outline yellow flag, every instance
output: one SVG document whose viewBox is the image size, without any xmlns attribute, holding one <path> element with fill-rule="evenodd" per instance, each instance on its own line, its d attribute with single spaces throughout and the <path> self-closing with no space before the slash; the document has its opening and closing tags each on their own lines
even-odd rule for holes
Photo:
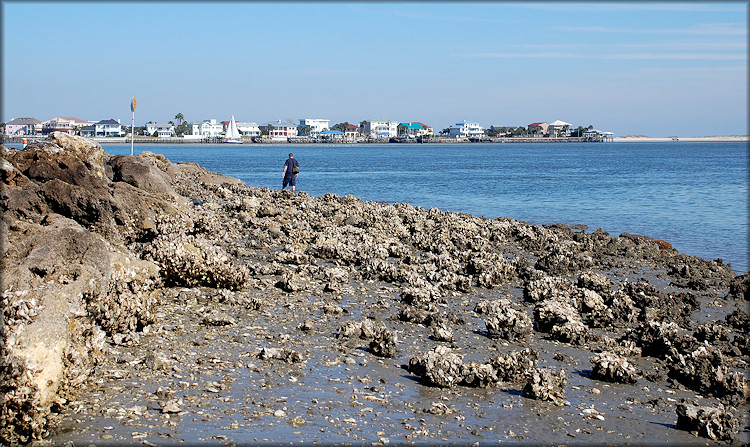
<svg viewBox="0 0 750 447">
<path fill-rule="evenodd" d="M 137 98 L 133 97 L 131 103 L 131 111 L 134 112 L 135 112 L 136 107 L 137 103 L 136 104 L 136 99 Z"/>
</svg>

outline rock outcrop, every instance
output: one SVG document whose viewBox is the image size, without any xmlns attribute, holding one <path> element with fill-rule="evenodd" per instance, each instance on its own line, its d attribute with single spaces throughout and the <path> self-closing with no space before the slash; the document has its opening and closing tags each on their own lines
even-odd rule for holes
<svg viewBox="0 0 750 447">
<path fill-rule="evenodd" d="M 424 385 L 447 387 L 525 386 L 525 396 L 564 405 L 565 370 L 537 367 L 537 350 L 505 348 L 513 342 L 533 347 L 539 337 L 576 349 L 604 352 L 593 358 L 592 378 L 627 383 L 668 375 L 665 379 L 731 405 L 742 405 L 748 384 L 739 370 L 749 361 L 747 312 L 738 309 L 719 321 L 697 324 L 693 317 L 707 299 L 738 307 L 747 302 L 748 274 L 738 276 L 725 264 L 678 253 L 668 243 L 626 233 L 614 238 L 600 229 L 588 234 L 563 225 L 537 226 L 507 218 L 489 219 L 402 204 L 375 203 L 328 193 L 321 197 L 250 187 L 238 180 L 211 173 L 192 163 L 174 164 L 162 156 L 148 152 L 133 156 L 112 156 L 88 140 L 57 133 L 22 150 L 0 147 L 2 272 L 2 320 L 0 344 L 0 441 L 7 444 L 40 439 L 54 426 L 57 412 L 78 392 L 111 346 L 135 346 L 157 321 L 158 310 L 166 295 L 207 305 L 199 327 L 209 330 L 237 325 L 239 312 L 272 311 L 274 304 L 260 293 L 268 288 L 291 297 L 306 297 L 295 309 L 311 305 L 311 296 L 328 298 L 322 308 L 311 307 L 296 335 L 318 331 L 315 311 L 337 323 L 341 350 L 357 349 L 382 358 L 397 357 L 416 345 L 390 326 L 411 324 L 429 346 L 410 353 L 407 368 Z M 354 309 L 348 322 L 338 320 L 350 312 L 329 299 L 370 284 L 387 283 L 390 292 L 379 296 L 386 310 L 393 304 L 399 309 L 387 325 L 368 309 Z M 307 356 L 282 346 L 264 348 L 255 356 L 270 363 L 303 364 Z M 477 347 L 461 351 L 475 331 L 488 336 L 475 337 L 493 345 L 491 354 L 477 361 L 464 361 L 463 353 L 476 355 Z M 184 404 L 167 395 L 160 397 L 163 413 L 177 413 Z M 639 356 L 647 356 L 657 372 L 636 372 L 632 364 Z M 167 364 L 154 352 L 143 363 L 160 369 Z M 452 315 L 458 305 L 474 306 L 471 317 Z M 726 426 L 723 414 L 703 413 L 713 419 Z M 695 420 L 696 411 L 685 409 L 683 420 Z M 732 430 L 722 428 L 715 439 L 725 439 Z"/>
<path fill-rule="evenodd" d="M 2 147 L 0 154 L 2 229 L 2 287 L 3 319 L 0 358 L 0 439 L 4 442 L 24 442 L 44 436 L 53 417 L 51 407 L 65 403 L 86 380 L 91 369 L 100 360 L 105 348 L 105 337 L 119 341 L 131 339 L 155 321 L 154 309 L 158 304 L 158 288 L 166 281 L 195 285 L 216 285 L 235 287 L 247 277 L 242 265 L 233 268 L 230 257 L 208 242 L 194 243 L 195 252 L 182 253 L 159 247 L 159 256 L 148 258 L 142 248 L 146 243 L 190 237 L 181 231 L 174 237 L 174 228 L 158 224 L 168 216 L 187 230 L 193 220 L 188 200 L 176 193 L 171 185 L 175 176 L 188 175 L 217 179 L 231 183 L 237 180 L 211 175 L 194 165 L 174 165 L 161 156 L 146 152 L 136 157 L 112 157 L 96 144 L 82 138 L 56 133 L 46 140 L 28 145 L 24 151 Z M 188 270 L 175 278 L 174 264 L 199 265 L 199 269 Z"/>
</svg>

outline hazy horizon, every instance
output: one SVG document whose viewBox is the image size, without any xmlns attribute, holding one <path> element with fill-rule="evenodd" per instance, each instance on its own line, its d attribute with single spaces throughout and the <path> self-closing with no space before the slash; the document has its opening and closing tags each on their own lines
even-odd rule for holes
<svg viewBox="0 0 750 447">
<path fill-rule="evenodd" d="M 668 136 L 747 135 L 748 2 L 649 2 L 645 3 L 371 2 L 273 2 L 185 3 L 31 2 L 3 1 L 2 6 L 3 45 L 2 122 L 26 116 L 44 120 L 60 115 L 95 121 L 112 118 L 130 125 L 130 97 L 137 97 L 136 125 L 174 121 L 178 112 L 189 122 L 211 119 L 262 123 L 313 118 L 329 119 L 331 124 L 376 119 L 426 123 L 438 131 L 464 119 L 484 126 L 525 126 L 534 122 L 562 120 L 572 124 L 625 135 Z"/>
</svg>

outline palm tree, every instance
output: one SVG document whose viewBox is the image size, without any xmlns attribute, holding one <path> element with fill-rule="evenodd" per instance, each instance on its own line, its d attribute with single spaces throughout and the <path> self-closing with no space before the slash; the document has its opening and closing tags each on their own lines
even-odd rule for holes
<svg viewBox="0 0 750 447">
<path fill-rule="evenodd" d="M 184 115 L 181 113 L 177 113 L 179 114 L 175 115 L 175 120 L 176 118 L 179 122 L 181 124 L 184 119 Z"/>
</svg>

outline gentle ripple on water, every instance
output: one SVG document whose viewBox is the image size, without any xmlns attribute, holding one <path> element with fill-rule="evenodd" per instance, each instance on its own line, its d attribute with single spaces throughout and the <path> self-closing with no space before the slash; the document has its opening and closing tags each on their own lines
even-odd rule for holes
<svg viewBox="0 0 750 447">
<path fill-rule="evenodd" d="M 298 187 L 315 197 L 331 192 L 344 196 L 350 194 L 371 201 L 406 202 L 416 206 L 468 213 L 489 218 L 509 217 L 537 224 L 563 223 L 588 225 L 591 231 L 599 227 L 613 235 L 629 232 L 671 242 L 678 251 L 711 259 L 722 258 L 740 272 L 748 270 L 748 145 L 744 142 L 648 142 L 644 143 L 562 143 L 319 145 L 216 145 L 172 144 L 136 145 L 136 154 L 146 150 L 163 154 L 173 162 L 192 161 L 212 171 L 239 178 L 251 186 L 280 188 L 283 163 L 290 151 L 302 164 Z M 130 145 L 103 144 L 109 154 L 130 154 Z"/>
</svg>

